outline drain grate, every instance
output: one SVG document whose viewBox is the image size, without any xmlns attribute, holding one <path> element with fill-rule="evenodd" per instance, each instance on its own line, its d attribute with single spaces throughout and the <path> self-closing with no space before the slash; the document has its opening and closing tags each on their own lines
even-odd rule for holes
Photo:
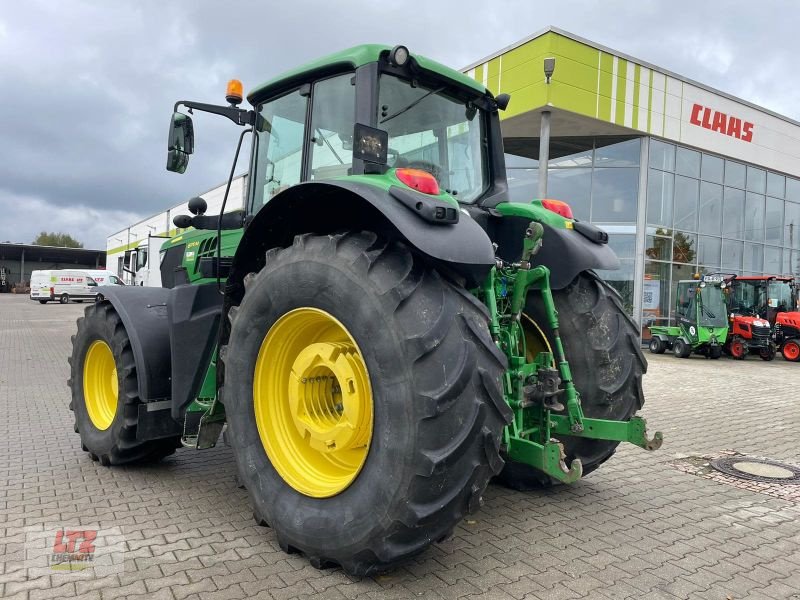
<svg viewBox="0 0 800 600">
<path fill-rule="evenodd" d="M 740 455 L 738 456 L 726 456 L 710 461 L 710 466 L 721 473 L 750 481 L 783 485 L 792 484 L 800 484 L 800 467 L 766 459 L 749 457 Z"/>
<path fill-rule="evenodd" d="M 762 457 L 748 456 L 732 450 L 724 450 L 717 453 L 701 455 L 679 455 L 672 465 L 680 471 L 740 489 L 767 495 L 800 505 L 800 465 L 787 464 Z"/>
</svg>

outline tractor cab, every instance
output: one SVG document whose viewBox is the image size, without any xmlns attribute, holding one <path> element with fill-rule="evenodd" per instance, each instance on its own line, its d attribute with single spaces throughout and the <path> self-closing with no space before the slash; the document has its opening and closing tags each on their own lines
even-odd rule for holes
<svg viewBox="0 0 800 600">
<path fill-rule="evenodd" d="M 693 352 L 714 359 L 720 358 L 728 332 L 725 296 L 727 286 L 721 275 L 707 275 L 699 279 L 679 281 L 676 290 L 675 326 L 665 326 L 651 327 L 650 352 L 659 354 L 670 348 L 676 357 L 688 358 Z"/>
<path fill-rule="evenodd" d="M 757 352 L 764 360 L 772 360 L 778 347 L 788 361 L 796 362 L 800 360 L 800 309 L 798 309 L 798 293 L 793 278 L 773 276 L 747 276 L 731 278 L 730 283 L 729 309 L 731 313 L 731 328 L 734 335 L 740 336 L 746 345 L 742 348 L 732 348 L 732 355 L 737 358 L 738 351 L 743 351 L 741 358 L 749 351 Z"/>
</svg>

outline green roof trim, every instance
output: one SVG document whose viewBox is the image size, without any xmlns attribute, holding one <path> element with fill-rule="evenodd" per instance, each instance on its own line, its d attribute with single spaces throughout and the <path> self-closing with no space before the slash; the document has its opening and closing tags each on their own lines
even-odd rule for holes
<svg viewBox="0 0 800 600">
<path fill-rule="evenodd" d="M 382 52 L 391 50 L 390 46 L 375 44 L 365 44 L 343 50 L 317 59 L 285 72 L 278 76 L 271 79 L 252 89 L 247 96 L 248 101 L 253 105 L 256 98 L 267 96 L 300 82 L 307 73 L 317 71 L 328 71 L 355 69 L 366 64 L 378 61 Z M 486 89 L 476 81 L 457 70 L 448 67 L 421 55 L 411 54 L 421 68 L 445 78 L 449 79 L 460 85 L 474 90 L 479 93 L 486 93 Z"/>
</svg>

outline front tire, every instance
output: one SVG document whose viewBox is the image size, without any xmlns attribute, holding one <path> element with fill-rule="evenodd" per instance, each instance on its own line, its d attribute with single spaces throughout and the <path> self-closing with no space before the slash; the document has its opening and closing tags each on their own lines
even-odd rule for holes
<svg viewBox="0 0 800 600">
<path fill-rule="evenodd" d="M 109 302 L 87 305 L 84 316 L 77 320 L 77 333 L 72 337 L 71 376 L 68 382 L 73 397 L 69 405 L 75 416 L 75 431 L 80 434 L 82 448 L 95 460 L 106 466 L 155 461 L 173 453 L 180 444 L 178 438 L 138 441 L 136 437 L 138 407 L 142 402 L 138 394 L 137 371 L 129 337 L 118 314 Z"/>
<path fill-rule="evenodd" d="M 691 354 L 691 347 L 685 341 L 679 338 L 674 341 L 673 346 L 673 353 L 675 357 L 680 358 L 688 358 Z"/>
<path fill-rule="evenodd" d="M 512 418 L 499 386 L 506 362 L 489 335 L 487 312 L 475 298 L 398 243 L 386 242 L 370 232 L 332 236 L 298 236 L 290 249 L 269 251 L 264 269 L 245 278 L 246 291 L 242 304 L 231 311 L 232 326 L 229 344 L 223 352 L 225 383 L 222 395 L 229 421 L 228 438 L 236 455 L 240 476 L 249 493 L 257 522 L 273 527 L 282 550 L 304 552 L 315 567 L 338 564 L 348 573 L 361 576 L 387 570 L 447 535 L 466 514 L 479 508 L 486 482 L 503 467 L 499 451 L 502 429 Z M 332 356 L 340 352 L 349 356 L 351 377 L 342 377 Z M 358 423 L 351 436 L 339 437 L 338 426 L 342 419 Z M 367 411 L 372 424 L 362 427 Z M 318 426 L 310 432 L 310 419 Z"/>
<path fill-rule="evenodd" d="M 641 379 L 647 369 L 647 362 L 640 346 L 638 326 L 625 312 L 618 292 L 591 271 L 580 273 L 567 288 L 552 291 L 559 317 L 561 339 L 577 390 L 580 394 L 583 412 L 587 417 L 622 421 L 629 420 L 644 403 Z M 595 470 L 613 455 L 619 442 L 565 436 L 559 439 L 564 445 L 567 464 L 578 457 L 582 461 L 584 477 Z M 546 326 L 547 320 L 540 294 L 533 290 L 528 296 L 524 317 L 531 326 L 526 331 L 528 351 L 546 351 L 555 347 L 552 332 Z M 526 491 L 558 483 L 538 469 L 506 458 L 506 466 L 499 478 L 500 482 L 514 489 Z"/>
<path fill-rule="evenodd" d="M 657 337 L 652 337 L 649 343 L 649 351 L 654 354 L 663 354 L 666 349 L 666 345 L 663 340 Z"/>
<path fill-rule="evenodd" d="M 41 299 L 37 301 L 41 304 L 45 304 L 49 301 L 45 300 L 41 300 Z"/>
<path fill-rule="evenodd" d="M 796 362 L 800 361 L 800 339 L 793 339 L 795 338 L 785 341 L 781 348 L 781 352 L 785 360 L 792 362 Z"/>
<path fill-rule="evenodd" d="M 762 360 L 767 361 L 773 361 L 776 355 L 776 348 L 771 344 L 765 348 L 761 348 L 759 351 L 759 355 Z"/>
<path fill-rule="evenodd" d="M 62 293 L 58 301 L 62 304 L 67 304 L 70 302 L 70 298 L 68 294 L 64 293 Z"/>
</svg>

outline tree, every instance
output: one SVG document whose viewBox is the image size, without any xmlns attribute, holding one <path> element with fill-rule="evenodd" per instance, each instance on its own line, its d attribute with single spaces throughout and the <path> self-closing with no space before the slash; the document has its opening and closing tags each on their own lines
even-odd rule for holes
<svg viewBox="0 0 800 600">
<path fill-rule="evenodd" d="M 84 248 L 83 243 L 76 240 L 70 235 L 65 233 L 50 232 L 42 231 L 32 243 L 35 245 L 52 246 L 74 248 Z"/>
</svg>

